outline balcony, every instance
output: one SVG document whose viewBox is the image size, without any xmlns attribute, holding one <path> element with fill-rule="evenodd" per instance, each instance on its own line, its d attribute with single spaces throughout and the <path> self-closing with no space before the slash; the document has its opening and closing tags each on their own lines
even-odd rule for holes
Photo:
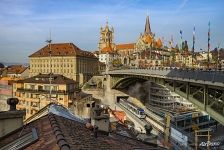
<svg viewBox="0 0 224 150">
<path fill-rule="evenodd" d="M 41 93 L 46 94 L 50 93 L 50 90 L 46 90 L 40 89 L 42 90 L 38 89 L 40 90 L 36 89 L 29 89 L 21 88 L 17 88 L 17 92 L 21 92 L 36 93 Z M 75 90 L 73 91 L 59 90 L 52 90 L 51 93 L 54 94 L 67 94 L 75 92 Z"/>
</svg>

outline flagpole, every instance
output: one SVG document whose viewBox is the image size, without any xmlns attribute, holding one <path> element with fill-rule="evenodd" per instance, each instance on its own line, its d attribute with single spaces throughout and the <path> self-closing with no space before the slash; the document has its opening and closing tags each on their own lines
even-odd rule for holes
<svg viewBox="0 0 224 150">
<path fill-rule="evenodd" d="M 49 64 L 50 71 L 49 78 L 49 83 L 50 89 L 49 94 L 50 104 L 51 102 L 52 90 L 51 85 L 52 87 L 52 78 L 51 80 L 52 76 L 52 66 L 51 68 L 52 63 L 51 60 L 52 62 L 51 58 L 52 54 L 51 43 L 52 42 L 51 37 L 51 29 L 50 31 L 50 39 L 46 41 L 48 43 L 49 49 L 49 59 L 50 57 Z"/>
<path fill-rule="evenodd" d="M 183 65 L 182 59 L 184 57 L 182 55 L 183 47 L 183 43 L 182 30 L 180 30 L 181 42 L 180 48 L 181 52 L 180 56 L 181 58 L 181 69 Z"/>
<path fill-rule="evenodd" d="M 181 50 L 183 50 L 183 39 L 182 34 L 182 30 L 180 30 L 181 42 Z"/>
<path fill-rule="evenodd" d="M 219 50 L 220 44 L 219 42 L 217 49 L 217 70 L 221 68 L 219 68 L 220 64 L 220 51 Z"/>
<path fill-rule="evenodd" d="M 210 62 L 210 57 L 209 59 L 210 51 L 210 22 L 209 20 L 208 27 L 209 27 L 208 30 L 208 50 L 207 59 L 208 63 L 207 66 L 209 70 Z"/>
<path fill-rule="evenodd" d="M 193 60 L 195 47 L 195 27 L 194 25 L 193 34 L 193 41 L 192 54 L 192 69 L 194 67 L 193 64 Z"/>
</svg>

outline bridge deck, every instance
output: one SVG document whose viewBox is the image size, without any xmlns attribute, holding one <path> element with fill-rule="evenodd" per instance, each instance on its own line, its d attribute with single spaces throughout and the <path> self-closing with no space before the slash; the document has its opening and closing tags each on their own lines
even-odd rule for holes
<svg viewBox="0 0 224 150">
<path fill-rule="evenodd" d="M 222 71 L 210 71 L 192 70 L 186 70 L 168 69 L 162 69 L 158 70 L 154 69 L 128 69 L 126 70 L 117 70 L 109 71 L 109 74 L 133 74 L 140 75 L 155 76 L 159 76 L 165 78 L 170 78 L 178 80 L 181 80 L 186 79 L 191 81 L 189 82 L 202 83 L 204 84 L 205 82 L 209 84 L 220 86 L 224 87 L 224 72 Z"/>
<path fill-rule="evenodd" d="M 125 70 L 117 70 L 109 71 L 109 75 L 112 76 L 112 86 L 110 87 L 117 88 L 124 88 L 135 82 L 143 80 L 151 80 L 157 84 L 161 84 L 185 98 L 194 104 L 200 109 L 205 111 L 213 118 L 222 124 L 224 124 L 224 71 L 212 71 L 190 70 L 166 69 L 127 69 Z"/>
</svg>

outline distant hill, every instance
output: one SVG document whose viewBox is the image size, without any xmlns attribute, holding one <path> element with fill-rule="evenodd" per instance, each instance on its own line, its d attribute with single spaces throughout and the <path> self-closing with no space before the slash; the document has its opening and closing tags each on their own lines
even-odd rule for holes
<svg viewBox="0 0 224 150">
<path fill-rule="evenodd" d="M 9 62 L 10 63 L 4 62 L 0 62 L 1 63 L 6 67 L 7 66 L 16 65 L 20 65 L 29 66 L 29 64 L 27 63 L 15 63 L 11 62 L 13 63 Z"/>
</svg>

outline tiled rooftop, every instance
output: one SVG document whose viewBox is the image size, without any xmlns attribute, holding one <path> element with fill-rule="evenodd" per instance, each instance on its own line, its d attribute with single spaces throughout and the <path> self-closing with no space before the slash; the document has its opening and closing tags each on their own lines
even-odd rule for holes
<svg viewBox="0 0 224 150">
<path fill-rule="evenodd" d="M 101 51 L 100 53 L 115 53 L 115 52 L 111 46 L 107 47 L 104 47 Z"/>
<path fill-rule="evenodd" d="M 164 149 L 148 143 L 144 143 L 132 137 L 128 137 L 120 134 L 116 134 L 116 132 L 111 133 L 108 135 L 98 132 L 98 136 L 96 137 L 91 129 L 86 128 L 86 124 L 78 119 L 71 119 L 76 116 L 65 117 L 64 114 L 69 112 L 63 111 L 63 115 L 59 113 L 55 113 L 55 111 L 61 112 L 61 110 L 65 110 L 63 106 L 53 104 L 49 107 L 58 107 L 54 111 L 50 112 L 46 115 L 29 123 L 22 128 L 12 132 L 5 136 L 0 139 L 0 147 L 11 142 L 19 137 L 20 133 L 22 136 L 31 131 L 32 128 L 35 128 L 37 130 L 38 140 L 24 148 L 28 150 L 34 149 L 43 150 L 53 149 L 51 150 L 60 150 L 58 149 L 66 150 L 73 149 L 71 150 L 80 149 L 84 149 L 95 150 L 104 149 L 108 150 L 112 149 L 116 150 L 118 149 L 122 150 L 137 149 Z"/>
<path fill-rule="evenodd" d="M 135 43 L 130 43 L 126 44 L 120 44 L 116 45 L 116 50 L 121 50 L 130 49 L 134 49 Z"/>
<path fill-rule="evenodd" d="M 51 56 L 75 56 L 86 57 L 95 58 L 97 59 L 94 55 L 93 53 L 86 51 L 84 51 L 82 50 L 72 43 L 53 43 L 55 44 L 51 44 Z M 49 55 L 50 50 L 50 46 L 48 45 L 46 45 L 46 46 L 37 51 L 28 57 L 48 57 Z"/>
<path fill-rule="evenodd" d="M 24 65 L 14 65 L 10 66 L 8 66 L 8 67 L 3 69 L 7 70 L 7 74 L 20 74 L 24 72 L 28 67 L 22 66 Z"/>
<path fill-rule="evenodd" d="M 35 76 L 22 80 L 18 80 L 17 83 L 43 83 L 48 84 L 51 82 L 49 81 L 50 75 L 48 74 L 40 74 Z M 62 75 L 56 74 L 52 74 L 51 76 L 52 80 L 52 84 L 68 84 L 73 83 L 73 84 L 77 83 L 77 82 Z"/>
</svg>

